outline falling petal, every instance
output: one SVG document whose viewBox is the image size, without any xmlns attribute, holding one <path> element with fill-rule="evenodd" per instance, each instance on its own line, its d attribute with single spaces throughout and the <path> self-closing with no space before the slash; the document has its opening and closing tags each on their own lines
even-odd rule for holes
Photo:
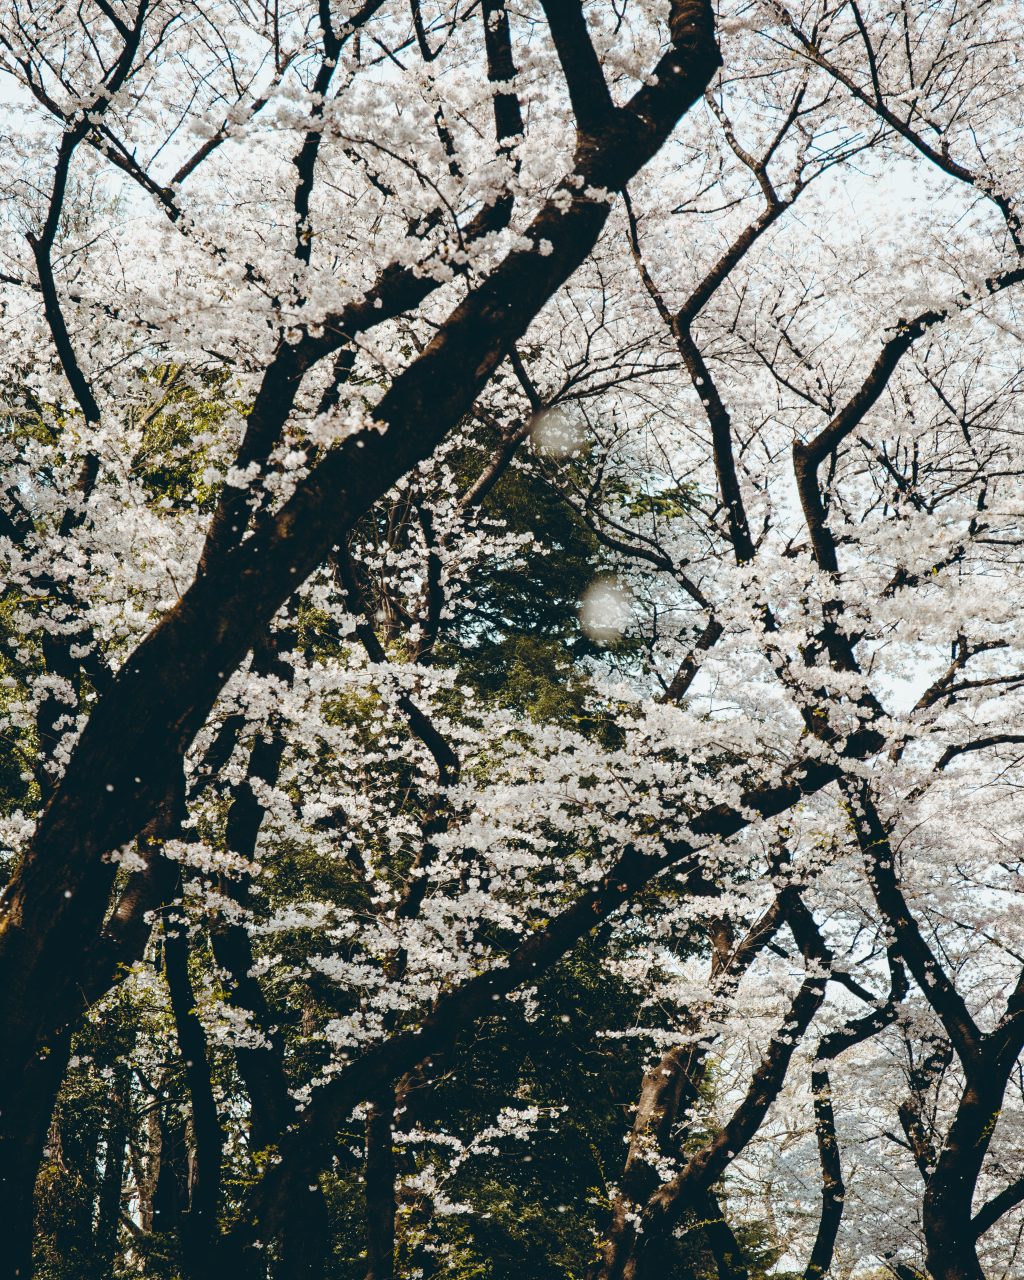
<svg viewBox="0 0 1024 1280">
<path fill-rule="evenodd" d="M 589 639 L 601 644 L 612 644 L 622 636 L 629 624 L 632 611 L 630 595 L 616 579 L 611 577 L 602 577 L 595 580 L 587 589 L 582 598 L 580 608 L 580 618 L 582 629 Z"/>
<path fill-rule="evenodd" d="M 559 459 L 579 453 L 586 443 L 586 436 L 582 425 L 572 419 L 562 408 L 554 407 L 537 413 L 532 422 L 530 432 L 534 447 L 542 456 Z"/>
</svg>

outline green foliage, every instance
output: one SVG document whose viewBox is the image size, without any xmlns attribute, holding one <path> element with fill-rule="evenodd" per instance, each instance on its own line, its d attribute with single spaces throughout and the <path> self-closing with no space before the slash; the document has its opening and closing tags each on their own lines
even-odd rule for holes
<svg viewBox="0 0 1024 1280">
<path fill-rule="evenodd" d="M 483 502 L 481 518 L 514 535 L 530 535 L 532 541 L 514 555 L 492 557 L 476 565 L 464 587 L 474 605 L 473 613 L 459 618 L 445 633 L 440 659 L 459 664 L 460 675 L 480 696 L 536 721 L 573 726 L 585 732 L 607 732 L 607 719 L 593 713 L 591 682 L 580 661 L 596 650 L 580 629 L 579 604 L 588 586 L 607 566 L 607 555 L 592 532 L 545 476 L 530 461 L 507 469 Z M 466 458 L 466 474 L 473 474 Z"/>
<path fill-rule="evenodd" d="M 653 493 L 642 493 L 629 499 L 628 508 L 633 516 L 649 515 L 664 520 L 673 520 L 685 517 L 692 509 L 698 496 L 697 486 L 693 483 L 685 485 L 665 488 Z"/>
<path fill-rule="evenodd" d="M 0 601 L 0 814 L 9 814 L 16 809 L 29 807 L 34 801 L 35 786 L 32 780 L 32 764 L 37 755 L 34 732 L 12 716 L 16 703 L 23 701 L 29 681 L 37 671 L 40 659 L 19 640 L 14 617 L 22 602 L 11 592 Z M 0 849 L 0 859 L 6 852 Z"/>
<path fill-rule="evenodd" d="M 244 413 L 245 405 L 232 396 L 229 370 L 221 368 L 190 370 L 172 364 L 155 368 L 145 381 L 151 383 L 155 407 L 139 421 L 140 445 L 132 466 L 154 500 L 176 506 L 189 506 L 205 512 L 211 510 L 219 489 L 219 483 L 205 477 L 210 459 L 210 445 L 230 415 Z"/>
</svg>

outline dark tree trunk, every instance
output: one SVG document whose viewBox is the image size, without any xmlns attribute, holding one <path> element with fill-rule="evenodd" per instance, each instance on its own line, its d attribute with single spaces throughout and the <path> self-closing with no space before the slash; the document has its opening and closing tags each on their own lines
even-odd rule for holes
<svg viewBox="0 0 1024 1280">
<path fill-rule="evenodd" d="M 194 1152 L 190 1173 L 188 1209 L 182 1220 L 182 1264 L 185 1275 L 196 1280 L 208 1275 L 218 1229 L 218 1210 L 224 1137 L 218 1116 L 212 1081 L 212 1073 L 205 1033 L 198 1016 L 194 992 L 188 970 L 189 942 L 183 926 L 178 926 L 176 931 L 165 934 L 164 951 L 165 971 L 191 1105 Z"/>
<path fill-rule="evenodd" d="M 162 857 L 161 848 L 169 828 L 181 811 L 180 780 L 141 836 L 137 847 L 148 859 L 146 868 L 130 877 L 101 934 L 78 953 L 76 964 L 64 966 L 75 973 L 71 1014 L 55 1033 L 43 1039 L 41 1046 L 9 1088 L 0 1091 L 0 1197 L 8 1229 L 0 1255 L 0 1280 L 30 1277 L 35 1184 L 47 1133 L 70 1053 L 73 1028 L 83 1008 L 100 997 L 111 986 L 120 965 L 134 959 L 141 952 L 152 930 L 146 913 L 165 901 L 178 876 L 177 866 Z M 28 1017 L 38 1017 L 38 1009 L 28 1013 Z"/>
<path fill-rule="evenodd" d="M 703 1225 L 703 1229 L 720 1280 L 748 1280 L 748 1270 L 745 1262 L 743 1250 L 729 1224 L 717 1196 L 710 1190 L 702 1201 L 698 1201 L 696 1208 Z"/>
<path fill-rule="evenodd" d="M 327 1265 L 330 1243 L 330 1227 L 326 1203 L 318 1182 L 314 1182 L 296 1191 L 287 1214 L 287 1222 L 281 1236 L 282 1244 L 280 1265 L 274 1272 L 275 1280 L 323 1280 Z M 253 1260 L 256 1255 L 247 1250 L 245 1256 Z M 227 1247 L 238 1248 L 230 1240 Z"/>
<path fill-rule="evenodd" d="M 924 1193 L 922 1219 L 926 1244 L 926 1263 L 933 1280 L 985 1280 L 976 1249 L 976 1233 L 972 1220 L 972 1204 L 978 1178 L 1001 1107 L 1008 1072 L 986 1054 L 977 1069 L 968 1073 L 955 1118 Z"/>
<path fill-rule="evenodd" d="M 154 1233 L 180 1239 L 182 1220 L 187 1210 L 188 1200 L 188 1151 L 184 1120 L 173 1102 L 161 1108 L 158 1119 L 159 1133 L 159 1152 L 155 1153 L 157 1162 L 153 1183 L 152 1204 L 152 1229 Z"/>
<path fill-rule="evenodd" d="M 805 1273 L 805 1280 L 822 1280 L 831 1267 L 836 1239 L 842 1218 L 845 1189 L 835 1125 L 830 1078 L 827 1069 L 820 1065 L 813 1068 L 811 1078 L 817 1143 L 822 1177 L 822 1205 L 817 1233 Z"/>
<path fill-rule="evenodd" d="M 593 1280 L 632 1280 L 637 1273 L 635 1218 L 661 1181 L 655 1167 L 658 1156 L 669 1150 L 671 1133 L 684 1100 L 688 1106 L 696 1099 L 703 1068 L 703 1054 L 698 1046 L 683 1045 L 671 1048 L 643 1078 L 629 1149 L 619 1188 L 615 1196 L 601 1261 L 593 1273 Z"/>
<path fill-rule="evenodd" d="M 370 1104 L 366 1124 L 365 1193 L 366 1197 L 367 1280 L 394 1280 L 395 1217 L 396 1213 L 395 1166 L 393 1146 L 394 1092 L 388 1091 Z"/>
<path fill-rule="evenodd" d="M 124 1091 L 126 1082 L 122 1079 L 112 1092 L 105 1138 L 104 1167 L 99 1194 L 94 1246 L 98 1272 L 104 1276 L 111 1275 L 117 1250 L 118 1234 L 121 1208 L 127 1134 Z"/>
<path fill-rule="evenodd" d="M 4 1236 L 0 1256 L 0 1279 L 5 1280 L 27 1280 L 31 1276 L 35 1215 L 34 1192 L 42 1153 L 45 1146 L 58 1091 L 64 1074 L 69 1052 L 70 1031 L 56 1039 L 49 1053 L 29 1065 L 13 1094 L 6 1096 L 0 1116 L 0 1203 L 3 1207 Z"/>
</svg>

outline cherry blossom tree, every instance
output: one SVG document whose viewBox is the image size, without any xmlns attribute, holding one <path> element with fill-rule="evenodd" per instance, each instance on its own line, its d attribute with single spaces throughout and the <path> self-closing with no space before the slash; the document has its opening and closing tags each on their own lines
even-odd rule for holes
<svg viewBox="0 0 1024 1280">
<path fill-rule="evenodd" d="M 1019 1270 L 1024 1142 L 1024 943 L 1019 926 L 1023 655 L 1020 651 L 1021 104 L 1012 4 L 655 0 L 640 4 L 165 3 L 94 0 L 75 8 L 10 4 L 0 20 L 3 130 L 3 670 L 5 886 L 0 904 L 0 1170 L 9 1229 L 4 1274 L 269 1275 L 501 1275 L 493 1219 L 521 1242 L 529 1195 L 544 1209 L 536 1266 L 592 1280 L 783 1274 L 978 1280 Z M 508 1162 L 552 1159 L 554 1137 L 576 1144 L 553 1197 L 512 1179 Z"/>
</svg>

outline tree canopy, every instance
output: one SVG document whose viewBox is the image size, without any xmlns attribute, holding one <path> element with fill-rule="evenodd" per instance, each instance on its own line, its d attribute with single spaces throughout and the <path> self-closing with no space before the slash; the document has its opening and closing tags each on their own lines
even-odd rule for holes
<svg viewBox="0 0 1024 1280">
<path fill-rule="evenodd" d="M 661 1280 L 1012 1280 L 1024 1271 L 1024 705 L 1024 415 L 1024 81 L 1016 0 L 80 0 L 0 0 L 0 1222 L 0 1280 Z"/>
</svg>

